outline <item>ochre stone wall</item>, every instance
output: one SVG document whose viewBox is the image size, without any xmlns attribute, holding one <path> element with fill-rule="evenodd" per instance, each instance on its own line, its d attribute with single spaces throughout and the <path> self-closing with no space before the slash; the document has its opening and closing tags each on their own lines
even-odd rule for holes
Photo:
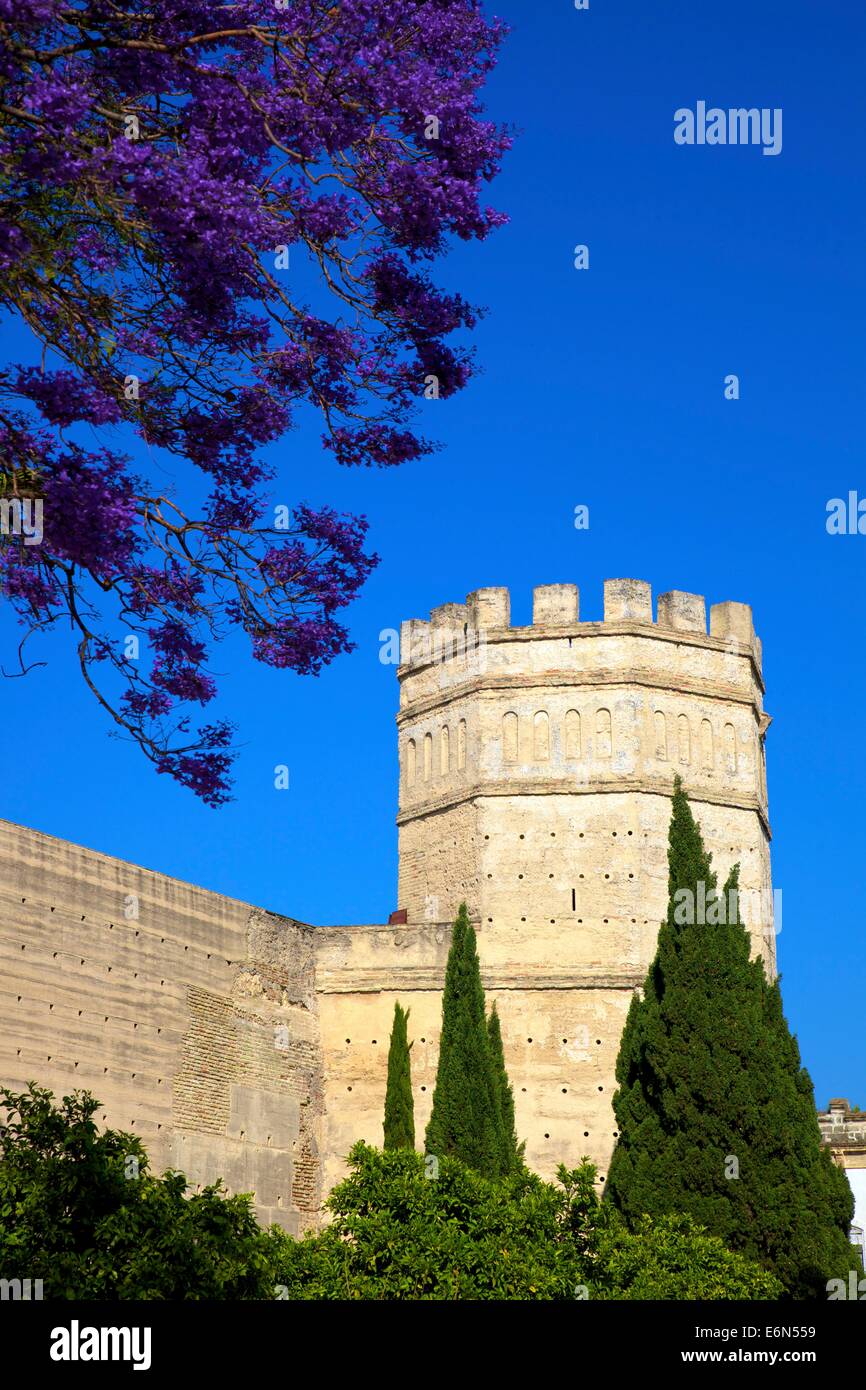
<svg viewBox="0 0 866 1390">
<path fill-rule="evenodd" d="M 0 1082 L 19 1091 L 32 1079 L 62 1095 L 78 1089 L 91 1091 L 102 1103 L 101 1121 L 140 1136 L 157 1168 L 179 1167 L 197 1184 L 223 1177 L 232 1191 L 255 1191 L 260 1219 L 298 1231 L 315 1221 L 321 1199 L 319 1149 L 322 1103 L 321 1065 L 311 929 L 206 891 L 9 823 L 0 822 Z"/>
<path fill-rule="evenodd" d="M 324 1066 L 323 1180 L 326 1191 L 346 1172 L 345 1156 L 358 1138 L 381 1146 L 388 1050 L 395 1000 L 410 1008 L 410 1037 L 414 1039 L 411 1054 L 417 1148 L 422 1146 L 435 1081 L 441 1016 L 441 993 L 450 942 L 450 925 L 420 925 L 412 927 L 333 927 L 316 929 L 318 999 Z"/>
</svg>

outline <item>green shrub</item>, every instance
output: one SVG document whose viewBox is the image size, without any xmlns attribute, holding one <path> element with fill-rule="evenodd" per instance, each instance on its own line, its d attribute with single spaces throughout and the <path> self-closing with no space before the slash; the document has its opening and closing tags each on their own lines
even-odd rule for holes
<svg viewBox="0 0 866 1390">
<path fill-rule="evenodd" d="M 555 1185 L 525 1171 L 492 1182 L 454 1159 L 442 1159 L 435 1168 L 424 1156 L 405 1150 L 383 1153 L 358 1143 L 349 1155 L 352 1171 L 327 1202 L 334 1221 L 322 1234 L 280 1244 L 276 1280 L 295 1299 L 513 1300 L 774 1298 L 782 1291 L 776 1280 L 683 1217 L 666 1218 L 631 1234 L 615 1211 L 600 1204 L 594 1187 L 595 1169 L 589 1162 L 570 1172 L 562 1167 Z"/>
<path fill-rule="evenodd" d="M 280 1240 L 258 1228 L 249 1196 L 227 1197 L 218 1183 L 190 1196 L 183 1174 L 150 1175 L 146 1152 L 136 1136 L 113 1130 L 100 1131 L 92 1118 L 101 1105 L 86 1092 L 68 1096 L 55 1106 L 51 1092 L 32 1085 L 24 1094 L 0 1091 L 0 1104 L 9 1112 L 0 1131 L 0 1277 L 41 1279 L 46 1299 L 260 1299 L 273 1297 L 272 1262 Z"/>
</svg>

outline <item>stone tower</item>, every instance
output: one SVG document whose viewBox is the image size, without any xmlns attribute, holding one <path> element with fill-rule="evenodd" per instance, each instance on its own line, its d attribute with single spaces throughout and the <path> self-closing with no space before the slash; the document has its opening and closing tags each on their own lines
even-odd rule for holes
<svg viewBox="0 0 866 1390">
<path fill-rule="evenodd" d="M 527 1138 L 527 1162 L 542 1173 L 588 1153 L 604 1172 L 616 1136 L 610 1103 L 620 1034 L 632 993 L 642 984 L 667 904 L 667 837 L 673 776 L 681 774 L 721 884 L 733 863 L 740 862 L 741 912 L 769 972 L 775 970 L 764 738 L 770 719 L 764 712 L 760 649 L 749 606 L 729 601 L 712 606 L 708 635 L 704 597 L 675 591 L 659 596 L 656 622 L 648 583 L 623 578 L 604 582 L 604 621 L 580 622 L 578 588 L 569 584 L 535 588 L 532 626 L 511 627 L 508 590 L 484 589 L 434 610 L 429 622 L 411 621 L 402 626 L 400 681 L 399 907 L 405 911 L 407 932 L 450 922 L 464 898 L 477 929 L 485 988 L 499 1006 L 520 1136 Z"/>
</svg>

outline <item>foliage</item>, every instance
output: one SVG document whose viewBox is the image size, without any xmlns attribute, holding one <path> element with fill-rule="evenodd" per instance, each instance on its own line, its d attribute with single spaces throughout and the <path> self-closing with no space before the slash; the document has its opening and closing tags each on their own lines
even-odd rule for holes
<svg viewBox="0 0 866 1390">
<path fill-rule="evenodd" d="M 780 1291 L 777 1281 L 683 1218 L 648 1223 L 636 1235 L 626 1231 L 616 1213 L 600 1204 L 594 1189 L 595 1169 L 588 1162 L 571 1172 L 561 1167 L 557 1184 L 547 1183 L 524 1169 L 493 1182 L 453 1158 L 441 1158 L 434 1176 L 423 1156 L 406 1150 L 381 1153 L 360 1143 L 351 1150 L 351 1175 L 334 1190 L 328 1203 L 334 1221 L 320 1235 L 281 1242 L 276 1278 L 291 1299 L 478 1300 L 540 1300 L 676 1298 L 772 1298 Z"/>
<path fill-rule="evenodd" d="M 45 1299 L 260 1299 L 273 1297 L 272 1260 L 280 1239 L 259 1229 L 248 1196 L 225 1196 L 219 1183 L 189 1195 L 184 1175 L 170 1172 L 157 1179 L 149 1173 L 147 1156 L 138 1137 L 111 1129 L 100 1133 L 93 1118 L 100 1104 L 86 1092 L 74 1093 L 55 1105 L 50 1091 L 31 1085 L 26 1093 L 0 1092 L 0 1104 L 8 1111 L 0 1135 L 0 1278 L 42 1280 Z"/>
<path fill-rule="evenodd" d="M 415 1141 L 414 1108 L 411 1081 L 411 1063 L 410 1052 L 412 1044 L 408 1042 L 407 1026 L 410 1010 L 404 1011 L 396 1001 L 389 1049 L 384 1120 L 384 1149 L 408 1147 L 413 1150 Z"/>
<path fill-rule="evenodd" d="M 447 964 L 442 1009 L 442 1023 L 436 1083 L 425 1142 L 429 1154 L 454 1157 L 488 1177 L 498 1177 L 510 1167 L 501 1104 L 502 1080 L 491 1052 L 475 934 L 463 902 L 454 925 Z"/>
<path fill-rule="evenodd" d="M 99 1131 L 93 1117 L 100 1105 L 85 1092 L 54 1102 L 50 1092 L 33 1086 L 24 1094 L 0 1093 L 8 1114 L 0 1140 L 0 1279 L 43 1279 L 45 1298 L 202 1300 L 293 1299 L 458 1299 L 691 1298 L 772 1297 L 778 1288 L 772 1278 L 681 1217 L 648 1222 L 632 1235 L 609 1205 L 601 1205 L 595 1190 L 595 1168 L 586 1162 L 572 1173 L 561 1167 L 556 1185 L 522 1169 L 493 1182 L 452 1157 L 431 1161 L 408 1147 L 381 1152 L 360 1143 L 351 1151 L 351 1175 L 335 1188 L 327 1204 L 332 1221 L 321 1233 L 297 1241 L 275 1226 L 265 1233 L 257 1226 L 248 1197 L 226 1197 L 219 1184 L 191 1194 L 182 1173 L 153 1178 L 139 1139 L 116 1130 Z"/>
<path fill-rule="evenodd" d="M 504 1173 L 512 1172 L 523 1164 L 525 1143 L 518 1143 L 515 1124 L 515 1112 L 513 1090 L 507 1074 L 499 1015 L 494 1001 L 488 1020 L 488 1038 L 492 1064 L 497 1085 L 498 1101 L 500 1111 L 503 1152 L 502 1169 Z"/>
<path fill-rule="evenodd" d="M 609 1168 L 606 1195 L 636 1231 L 644 1217 L 686 1212 L 734 1250 L 774 1272 L 792 1297 L 823 1296 L 828 1278 L 841 1274 L 851 1265 L 847 1234 L 853 1199 L 844 1175 L 821 1144 L 812 1086 L 784 1017 L 778 980 L 768 983 L 761 960 L 750 960 L 750 939 L 739 918 L 738 869 L 733 868 L 721 897 L 701 835 L 679 781 L 675 788 L 669 839 L 669 907 L 641 998 L 633 999 L 620 1046 L 614 1107 L 620 1136 Z"/>
<path fill-rule="evenodd" d="M 312 674 L 351 645 L 339 616 L 377 561 L 364 551 L 366 520 L 304 505 L 267 506 L 264 488 L 272 475 L 256 451 L 283 436 L 308 405 L 323 417 L 325 445 L 341 465 L 395 465 L 432 449 L 411 427 L 414 408 L 431 391 L 444 399 L 464 386 L 472 371 L 470 352 L 445 340 L 475 326 L 478 310 L 432 283 L 427 267 L 452 238 L 483 238 L 504 219 L 479 201 L 511 137 L 482 117 L 479 98 L 505 30 L 487 22 L 476 0 L 277 0 L 235 0 L 228 11 L 199 0 L 132 0 L 121 7 L 99 0 L 0 0 L 0 72 L 5 94 L 0 150 L 0 304 L 31 331 L 40 352 L 39 365 L 12 364 L 0 374 L 0 495 L 44 510 L 39 544 L 8 533 L 0 539 L 0 589 L 30 634 L 66 623 L 75 635 L 83 677 L 121 731 L 131 736 L 155 765 L 216 806 L 228 796 L 232 728 L 224 721 L 189 730 L 192 714 L 216 695 L 207 646 L 233 628 L 246 634 L 255 660 Z M 112 437 L 121 425 L 143 440 L 150 476 L 138 477 Z M 183 498 L 171 456 L 189 459 L 205 480 Z M 140 637 L 149 661 L 130 660 L 113 627 Z"/>
<path fill-rule="evenodd" d="M 711 1235 L 688 1215 L 667 1215 L 657 1220 L 645 1215 L 631 1233 L 618 1222 L 602 1244 L 600 1261 L 603 1271 L 603 1284 L 597 1296 L 617 1300 L 763 1300 L 779 1298 L 783 1288 L 776 1277 L 742 1255 L 727 1249 L 718 1237 Z"/>
</svg>

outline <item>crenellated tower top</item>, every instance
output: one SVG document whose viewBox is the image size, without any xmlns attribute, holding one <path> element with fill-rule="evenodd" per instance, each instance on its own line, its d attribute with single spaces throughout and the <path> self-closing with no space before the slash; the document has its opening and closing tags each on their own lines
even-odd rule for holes
<svg viewBox="0 0 866 1390">
<path fill-rule="evenodd" d="M 644 967 L 667 903 L 667 830 L 674 777 L 682 777 L 721 876 L 736 862 L 741 865 L 741 897 L 756 946 L 772 969 L 774 954 L 764 739 L 770 721 L 763 708 L 762 654 L 749 605 L 726 600 L 708 607 L 702 596 L 675 590 L 659 596 L 655 618 L 650 584 L 636 579 L 608 579 L 604 585 L 604 619 L 581 621 L 578 586 L 558 583 L 534 588 L 532 625 L 511 625 L 509 590 L 487 587 L 401 625 L 399 755 L 400 905 L 412 922 L 449 920 L 464 897 L 493 951 L 537 959 L 602 960 L 619 969 Z"/>
<path fill-rule="evenodd" d="M 754 630 L 751 606 L 730 600 L 711 605 L 708 633 L 705 597 L 677 590 L 659 594 L 654 621 L 652 588 L 647 581 L 626 578 L 604 580 L 604 619 L 581 621 L 579 588 L 573 584 L 550 584 L 534 587 L 532 626 L 511 626 L 509 592 L 505 587 L 482 588 L 469 594 L 464 603 L 448 602 L 433 609 L 428 620 L 410 619 L 401 625 L 401 667 L 408 667 L 439 659 L 451 649 L 456 654 L 468 642 L 470 650 L 484 633 L 487 640 L 525 639 L 551 634 L 593 637 L 601 628 L 622 630 L 624 625 L 654 628 L 660 637 L 680 634 L 703 640 L 709 648 L 718 645 L 727 651 L 751 657 L 760 677 L 761 643 Z"/>
</svg>

